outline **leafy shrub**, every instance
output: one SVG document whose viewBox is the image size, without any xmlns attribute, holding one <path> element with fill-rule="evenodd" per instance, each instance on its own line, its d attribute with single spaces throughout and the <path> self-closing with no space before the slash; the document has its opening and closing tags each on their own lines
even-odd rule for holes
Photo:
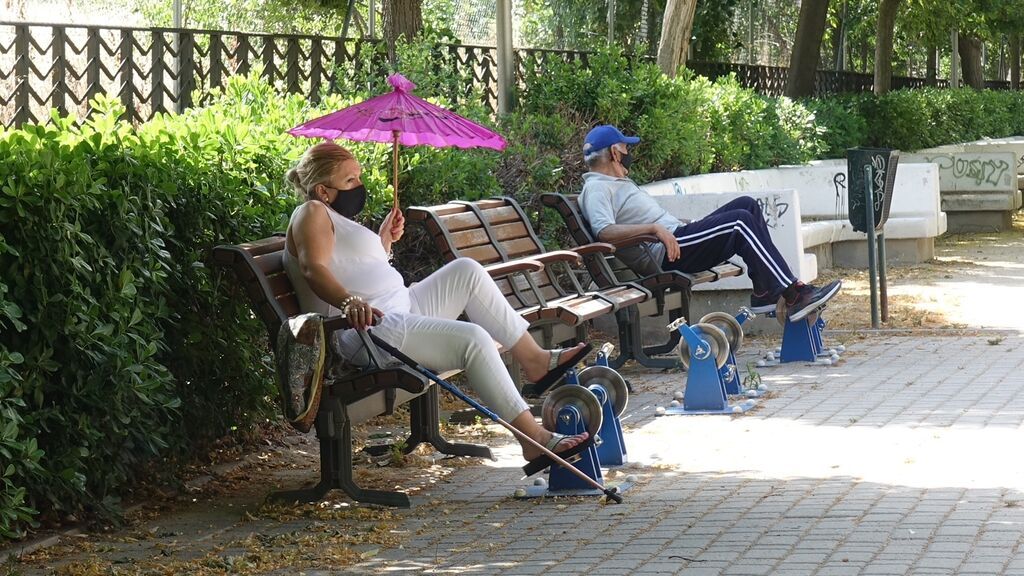
<svg viewBox="0 0 1024 576">
<path fill-rule="evenodd" d="M 864 98 L 860 95 L 842 95 L 823 99 L 809 99 L 801 102 L 813 113 L 815 123 L 821 131 L 822 149 L 816 157 L 823 158 L 845 158 L 847 149 L 867 143 L 868 123 L 858 112 L 859 101 Z"/>
<path fill-rule="evenodd" d="M 844 103 L 853 103 L 856 115 L 864 119 L 867 129 L 863 144 L 890 147 L 905 150 L 916 150 L 951 143 L 970 141 L 986 137 L 1000 137 L 1024 133 L 1024 122 L 1021 118 L 1021 112 L 1024 108 L 1024 94 L 1018 91 L 978 91 L 968 88 L 952 90 L 946 89 L 925 88 L 896 90 L 881 96 L 863 95 L 853 98 L 845 97 L 823 100 L 827 102 L 837 100 Z"/>
<path fill-rule="evenodd" d="M 161 116 L 137 129 L 117 119 L 122 112 L 118 101 L 101 96 L 95 103 L 96 113 L 81 125 L 70 118 L 56 118 L 50 123 L 0 134 L 0 175 L 5 183 L 0 194 L 0 225 L 4 234 L 0 252 L 0 324 L 0 395 L 3 495 L 0 501 L 0 533 L 11 537 L 36 509 L 49 521 L 77 511 L 108 512 L 116 504 L 119 490 L 156 456 L 182 454 L 232 430 L 244 432 L 270 412 L 270 376 L 263 329 L 249 312 L 244 295 L 229 292 L 223 271 L 209 268 L 209 250 L 219 243 L 244 241 L 281 229 L 297 199 L 283 187 L 282 173 L 308 143 L 282 134 L 309 112 L 301 98 L 280 96 L 262 82 L 236 77 L 208 108 L 176 116 Z M 367 178 L 381 180 L 384 176 L 370 169 Z"/>
</svg>

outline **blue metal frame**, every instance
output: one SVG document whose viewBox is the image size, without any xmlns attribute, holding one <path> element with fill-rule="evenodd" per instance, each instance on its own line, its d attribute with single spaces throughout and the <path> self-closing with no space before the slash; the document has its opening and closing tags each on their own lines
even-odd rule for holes
<svg viewBox="0 0 1024 576">
<path fill-rule="evenodd" d="M 728 367 L 728 363 L 720 370 L 712 353 L 710 345 L 701 337 L 703 333 L 700 329 L 681 323 L 677 328 L 688 346 L 690 353 L 690 361 L 682 407 L 668 407 L 665 413 L 686 415 L 701 414 L 731 414 L 744 412 L 753 406 L 753 401 L 730 405 L 728 401 L 723 371 Z M 735 373 L 735 364 L 731 370 Z"/>
<path fill-rule="evenodd" d="M 600 465 L 609 467 L 624 465 L 627 461 L 627 452 L 624 441 L 624 434 L 621 427 L 621 422 L 610 401 L 607 392 L 603 386 L 595 384 L 587 387 L 598 399 L 602 407 L 603 417 L 602 424 L 598 433 L 601 443 L 596 447 Z M 610 351 L 603 347 L 598 352 L 594 365 L 599 366 L 609 367 L 609 355 Z M 576 369 L 570 369 L 565 375 L 566 385 L 580 385 Z"/>
<path fill-rule="evenodd" d="M 823 332 L 827 324 L 822 315 L 823 307 L 819 311 L 813 323 L 807 317 L 795 322 L 787 320 L 784 326 L 782 344 L 779 355 L 779 363 L 797 362 L 801 361 L 808 362 L 814 362 L 820 357 L 827 357 L 831 355 L 824 345 Z M 765 314 L 770 317 L 775 317 L 775 311 Z"/>
<path fill-rule="evenodd" d="M 601 441 L 597 448 L 597 455 L 602 466 L 622 466 L 627 460 L 627 453 L 620 421 L 604 387 L 596 384 L 587 387 L 598 399 L 602 406 L 603 417 L 602 424 L 598 433 Z"/>
<path fill-rule="evenodd" d="M 584 489 L 599 492 L 581 479 L 562 467 L 556 465 L 551 467 L 548 490 L 553 492 Z M 603 477 L 596 446 L 593 444 L 569 461 L 572 465 L 597 482 L 603 484 Z M 555 432 L 566 435 L 577 435 L 586 431 L 586 425 L 578 409 L 573 406 L 567 406 L 559 410 Z"/>
</svg>

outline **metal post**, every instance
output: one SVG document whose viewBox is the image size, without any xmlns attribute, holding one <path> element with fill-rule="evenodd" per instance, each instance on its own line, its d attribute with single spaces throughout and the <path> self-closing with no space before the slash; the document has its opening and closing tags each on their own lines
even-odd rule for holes
<svg viewBox="0 0 1024 576">
<path fill-rule="evenodd" d="M 648 26 L 649 4 L 649 0 L 644 0 L 641 7 L 640 28 L 639 36 L 642 42 L 648 42 Z"/>
<path fill-rule="evenodd" d="M 374 39 L 376 36 L 376 0 L 368 0 L 369 7 L 368 8 L 368 35 L 370 39 Z"/>
<path fill-rule="evenodd" d="M 885 233 L 883 228 L 877 235 L 878 263 L 879 292 L 880 298 L 881 322 L 888 322 L 889 317 L 887 293 L 886 260 Z"/>
<path fill-rule="evenodd" d="M 950 62 L 951 69 L 950 72 L 950 88 L 958 88 L 960 83 L 960 69 L 958 49 L 958 33 L 956 29 L 951 30 L 951 44 L 952 50 Z"/>
<path fill-rule="evenodd" d="M 30 81 L 29 77 L 30 65 L 29 47 L 30 43 L 30 31 L 28 26 L 24 24 L 17 24 L 15 28 L 15 94 L 14 126 L 21 126 L 29 121 L 32 117 L 30 106 Z"/>
<path fill-rule="evenodd" d="M 865 166 L 865 193 L 866 199 L 865 204 L 866 216 L 865 225 L 867 229 L 867 239 L 871 316 L 872 328 L 879 328 L 880 324 L 878 304 L 877 275 L 877 261 L 873 198 L 874 194 L 872 181 L 873 177 L 873 171 L 871 166 Z"/>
<path fill-rule="evenodd" d="M 748 26 L 747 49 L 747 65 L 754 65 L 754 30 L 755 4 L 756 0 L 750 0 L 749 3 Z"/>
<path fill-rule="evenodd" d="M 172 79 L 172 93 L 175 99 L 175 110 L 180 114 L 183 110 L 183 100 L 180 90 L 182 84 L 181 73 L 181 46 L 179 34 L 175 32 L 172 37 L 174 57 L 174 73 Z M 182 8 L 182 0 L 173 0 L 172 11 L 172 27 L 176 30 L 181 29 L 183 25 Z"/>
<path fill-rule="evenodd" d="M 607 24 L 608 26 L 607 41 L 609 45 L 614 43 L 615 33 L 615 22 L 616 0 L 608 0 Z"/>
<path fill-rule="evenodd" d="M 497 58 L 497 86 L 498 114 L 503 115 L 512 111 L 513 105 L 514 57 L 512 42 L 512 0 L 497 0 L 496 31 L 497 44 L 496 48 Z"/>
</svg>

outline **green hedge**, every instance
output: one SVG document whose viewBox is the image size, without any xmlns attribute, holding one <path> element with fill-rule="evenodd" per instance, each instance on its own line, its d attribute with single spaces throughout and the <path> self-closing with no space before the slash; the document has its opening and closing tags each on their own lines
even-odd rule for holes
<svg viewBox="0 0 1024 576">
<path fill-rule="evenodd" d="M 116 508 L 118 495 L 145 470 L 188 456 L 211 440 L 230 433 L 243 436 L 277 413 L 264 331 L 227 274 L 208 265 L 212 246 L 254 239 L 282 229 L 298 200 L 284 187 L 282 176 L 310 142 L 284 135 L 288 127 L 386 89 L 380 79 L 352 75 L 339 87 L 346 97 L 328 96 L 315 108 L 301 97 L 283 95 L 257 78 L 234 78 L 201 109 L 157 118 L 136 128 L 117 120 L 121 111 L 115 100 L 99 97 L 96 112 L 85 122 L 56 117 L 48 124 L 0 132 L 0 427 L 0 538 L 16 537 L 35 521 L 52 522 L 69 513 L 107 513 Z M 881 98 L 862 95 L 803 102 L 763 97 L 740 87 L 734 79 L 664 78 L 652 64 L 631 62 L 615 51 L 592 55 L 588 66 L 561 63 L 531 78 L 520 97 L 521 111 L 501 119 L 499 127 L 510 143 L 506 153 L 415 148 L 401 150 L 402 206 L 509 194 L 541 217 L 542 234 L 551 235 L 561 227 L 535 208 L 539 192 L 578 191 L 583 170 L 579 149 L 585 132 L 597 122 L 613 122 L 643 138 L 633 176 L 643 181 L 711 171 L 761 167 L 840 155 L 854 145 L 886 145 L 903 149 L 1024 132 L 1024 100 L 1021 93 L 923 90 L 894 92 Z M 446 94 L 439 102 L 486 123 L 478 93 L 464 91 L 465 82 L 436 73 L 438 56 L 428 45 L 403 48 L 404 73 L 421 86 L 420 95 Z M 390 149 L 387 145 L 350 144 L 364 165 L 364 179 L 371 192 L 367 222 L 378 222 L 390 203 Z M 399 266 L 411 279 L 428 273 L 427 246 L 411 237 L 400 245 Z"/>
</svg>

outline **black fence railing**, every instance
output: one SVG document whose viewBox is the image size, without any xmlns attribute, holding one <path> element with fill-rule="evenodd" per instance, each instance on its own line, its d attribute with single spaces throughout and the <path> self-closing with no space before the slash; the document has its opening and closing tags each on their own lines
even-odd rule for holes
<svg viewBox="0 0 1024 576">
<path fill-rule="evenodd" d="M 0 22 L 0 121 L 5 127 L 46 120 L 52 107 L 64 114 L 72 112 L 84 117 L 89 111 L 89 100 L 99 92 L 118 95 L 131 122 L 144 122 L 160 112 L 179 111 L 199 103 L 191 101 L 197 88 L 200 94 L 224 85 L 228 77 L 259 69 L 262 76 L 290 92 L 304 94 L 314 102 L 339 85 L 339 73 L 357 77 L 366 65 L 384 71 L 387 63 L 378 41 L 302 35 L 280 35 L 204 30 Z M 454 98 L 478 97 L 492 112 L 497 106 L 497 56 L 495 47 L 463 45 L 438 46 L 438 69 L 464 81 Z M 712 79 L 734 73 L 742 85 L 772 96 L 784 93 L 787 68 L 723 63 L 690 62 L 689 68 Z M 515 55 L 515 72 L 521 87 L 527 78 L 540 73 L 554 60 L 587 62 L 588 53 L 562 50 L 518 49 Z M 816 95 L 871 91 L 874 83 L 871 75 L 846 72 L 818 71 L 816 79 Z M 921 78 L 893 77 L 893 88 L 926 86 L 927 82 Z M 989 88 L 1006 89 L 1009 83 L 989 81 Z M 938 80 L 935 86 L 946 87 L 949 82 Z"/>
<path fill-rule="evenodd" d="M 696 73 L 713 79 L 735 73 L 740 84 L 765 95 L 780 96 L 784 94 L 788 76 L 788 68 L 727 63 L 699 62 L 691 62 L 686 65 Z M 874 88 L 873 74 L 839 71 L 818 70 L 815 76 L 815 96 L 822 96 L 847 92 L 871 92 Z M 898 76 L 892 76 L 891 89 L 933 87 L 945 88 L 950 85 L 947 79 L 937 79 L 932 83 L 922 78 Z M 985 87 L 995 89 L 1009 89 L 1009 82 L 987 81 Z"/>
</svg>

